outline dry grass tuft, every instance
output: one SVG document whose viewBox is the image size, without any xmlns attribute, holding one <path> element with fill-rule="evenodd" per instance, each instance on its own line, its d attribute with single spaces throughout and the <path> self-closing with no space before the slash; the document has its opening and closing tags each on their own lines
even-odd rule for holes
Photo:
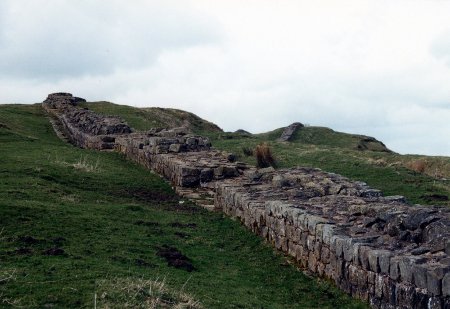
<svg viewBox="0 0 450 309">
<path fill-rule="evenodd" d="M 16 270 L 14 269 L 10 270 L 0 270 L 0 284 L 5 283 L 11 280 L 15 280 L 16 278 Z"/>
<path fill-rule="evenodd" d="M 258 145 L 257 145 L 254 152 L 257 162 L 257 166 L 261 168 L 269 167 L 270 166 L 274 167 L 276 166 L 276 162 L 275 158 L 272 153 L 271 149 L 267 143 L 263 143 Z"/>
<path fill-rule="evenodd" d="M 80 157 L 79 161 L 71 165 L 76 169 L 81 170 L 82 170 L 86 172 L 97 172 L 99 169 L 99 160 L 98 158 L 94 165 L 88 162 L 86 157 Z"/>
<path fill-rule="evenodd" d="M 98 172 L 100 171 L 99 164 L 99 159 L 98 157 L 95 163 L 91 163 L 89 162 L 87 157 L 83 157 L 82 155 L 78 161 L 74 163 L 70 163 L 63 160 L 59 160 L 58 157 L 55 162 L 58 164 L 65 166 L 69 166 L 75 168 L 75 169 L 87 172 Z"/>
<path fill-rule="evenodd" d="M 182 289 L 179 291 L 175 291 L 167 287 L 165 280 L 151 280 L 127 278 L 118 278 L 110 280 L 102 280 L 97 282 L 96 302 L 94 307 L 107 309 L 112 308 L 141 308 L 150 309 L 157 308 L 188 309 L 198 309 L 203 308 L 199 302 L 193 299 L 193 297 L 186 293 Z"/>
<path fill-rule="evenodd" d="M 414 160 L 406 164 L 407 168 L 419 173 L 424 173 L 425 170 L 427 166 L 427 162 L 423 160 L 419 159 L 420 160 Z"/>
</svg>

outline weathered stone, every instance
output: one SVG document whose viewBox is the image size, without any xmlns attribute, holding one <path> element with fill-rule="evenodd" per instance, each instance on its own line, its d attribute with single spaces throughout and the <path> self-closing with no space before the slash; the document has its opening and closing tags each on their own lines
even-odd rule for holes
<svg viewBox="0 0 450 309">
<path fill-rule="evenodd" d="M 300 123 L 296 122 L 297 123 L 292 123 L 292 124 L 285 128 L 282 134 L 278 140 L 279 141 L 285 142 L 290 140 L 295 132 L 300 128 L 302 128 L 304 125 Z"/>
<path fill-rule="evenodd" d="M 400 278 L 400 271 L 399 264 L 402 259 L 402 257 L 392 257 L 390 261 L 390 278 L 393 280 L 399 280 Z"/>
<path fill-rule="evenodd" d="M 290 186 L 290 182 L 287 178 L 280 175 L 276 175 L 272 178 L 272 182 L 273 186 L 278 187 L 283 187 Z"/>
<path fill-rule="evenodd" d="M 425 259 L 420 257 L 412 256 L 404 256 L 399 260 L 399 264 L 400 274 L 402 281 L 409 283 L 414 283 L 413 278 L 413 272 L 415 264 L 420 264 L 426 261 L 425 260 Z"/>
<path fill-rule="evenodd" d="M 443 291 L 442 286 L 442 282 L 445 275 L 449 273 L 450 268 L 443 265 L 437 265 L 433 267 L 428 269 L 427 276 L 427 287 L 428 291 L 432 293 L 433 295 L 437 296 L 441 295 L 442 291 Z"/>
<path fill-rule="evenodd" d="M 204 168 L 206 169 L 202 169 L 200 175 L 200 182 L 205 183 L 205 182 L 209 182 L 213 179 L 214 175 L 214 174 L 213 170 L 209 168 Z"/>
<path fill-rule="evenodd" d="M 169 152 L 173 152 L 177 153 L 182 151 L 182 145 L 180 144 L 171 144 L 169 147 Z"/>
<path fill-rule="evenodd" d="M 442 280 L 442 295 L 445 297 L 449 297 L 450 295 L 450 273 L 446 273 Z"/>
</svg>

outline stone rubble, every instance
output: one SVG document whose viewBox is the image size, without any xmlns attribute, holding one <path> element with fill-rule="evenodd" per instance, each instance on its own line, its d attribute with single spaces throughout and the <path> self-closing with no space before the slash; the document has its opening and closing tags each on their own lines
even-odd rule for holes
<svg viewBox="0 0 450 309">
<path fill-rule="evenodd" d="M 114 120 L 89 112 L 80 116 L 76 109 L 77 98 L 67 95 L 53 94 L 42 104 L 46 110 L 57 117 L 66 129 L 72 141 L 78 146 L 96 149 L 114 149 L 131 159 L 155 171 L 172 182 L 178 193 L 205 200 L 208 208 L 214 198 L 215 208 L 240 221 L 255 233 L 266 239 L 278 249 L 295 258 L 301 266 L 316 274 L 333 280 L 342 290 L 369 303 L 374 308 L 450 308 L 450 210 L 446 208 L 407 205 L 403 196 L 383 197 L 380 191 L 368 187 L 365 183 L 351 181 L 342 176 L 311 168 L 297 168 L 276 170 L 272 168 L 259 169 L 234 161 L 234 157 L 214 149 L 207 138 L 190 134 L 183 128 L 168 130 L 155 129 L 147 132 L 133 133 L 131 129 L 118 119 Z"/>
<path fill-rule="evenodd" d="M 303 127 L 304 127 L 304 125 L 298 122 L 294 122 L 296 123 L 293 123 L 284 129 L 281 136 L 276 141 L 285 142 L 289 141 L 292 137 L 297 131 L 299 129 Z"/>
</svg>

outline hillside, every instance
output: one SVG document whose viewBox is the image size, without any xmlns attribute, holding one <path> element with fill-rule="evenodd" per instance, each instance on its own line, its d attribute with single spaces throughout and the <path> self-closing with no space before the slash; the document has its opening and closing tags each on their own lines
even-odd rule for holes
<svg viewBox="0 0 450 309">
<path fill-rule="evenodd" d="M 100 102 L 87 102 L 79 104 L 82 107 L 86 107 L 95 112 L 110 115 L 118 115 L 124 118 L 128 123 L 132 127 L 136 130 L 143 131 L 153 128 L 164 128 L 185 127 L 194 132 L 222 132 L 222 130 L 216 125 L 203 119 L 192 113 L 176 109 L 152 107 L 148 108 L 139 108 L 102 101 Z"/>
<path fill-rule="evenodd" d="M 184 303 L 186 308 L 195 308 L 194 300 L 198 300 L 206 308 L 365 308 L 364 304 L 351 299 L 330 284 L 306 277 L 260 239 L 238 223 L 226 218 L 222 214 L 208 212 L 178 197 L 167 183 L 158 176 L 112 152 L 102 152 L 80 149 L 60 140 L 55 134 L 46 115 L 40 105 L 2 105 L 0 111 L 0 307 L 54 308 L 92 308 L 96 295 L 98 308 L 113 304 L 119 307 L 134 301 L 144 302 L 161 295 L 162 301 Z M 148 295 L 149 286 L 164 286 L 165 292 L 154 295 Z"/>
<path fill-rule="evenodd" d="M 154 126 L 170 126 L 175 127 L 188 121 L 191 125 L 192 131 L 209 137 L 216 148 L 233 152 L 240 160 L 248 163 L 255 164 L 254 156 L 248 155 L 258 144 L 266 142 L 270 145 L 277 160 L 278 167 L 293 167 L 298 166 L 317 167 L 329 172 L 341 174 L 354 180 L 367 182 L 370 186 L 381 189 L 386 195 L 405 195 L 410 203 L 446 205 L 450 206 L 449 198 L 450 194 L 450 158 L 413 155 L 400 155 L 387 149 L 383 143 L 371 137 L 337 132 L 328 128 L 311 126 L 303 127 L 294 134 L 289 142 L 281 142 L 277 141 L 285 128 L 280 128 L 266 133 L 258 134 L 250 134 L 243 131 L 232 133 L 222 132 L 217 126 L 190 113 L 176 110 L 156 108 L 148 108 L 142 109 L 103 102 L 84 105 L 97 112 L 121 116 L 134 128 L 140 130 L 146 130 Z M 175 115 L 170 122 L 165 120 Z"/>
</svg>

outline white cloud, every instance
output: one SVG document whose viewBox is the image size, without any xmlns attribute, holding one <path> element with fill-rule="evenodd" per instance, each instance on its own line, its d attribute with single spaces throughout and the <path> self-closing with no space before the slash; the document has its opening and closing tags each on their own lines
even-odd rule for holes
<svg viewBox="0 0 450 309">
<path fill-rule="evenodd" d="M 39 0 L 34 1 L 10 0 L 6 6 L 8 12 L 2 21 L 3 26 L 1 31 L 0 50 L 0 73 L 5 76 L 27 78 L 37 78 L 45 80 L 90 75 L 103 75 L 112 74 L 117 68 L 137 69 L 151 65 L 163 50 L 180 48 L 213 41 L 217 35 L 211 22 L 201 18 L 184 5 L 173 6 L 174 2 L 170 1 L 159 4 L 147 1 L 135 1 L 134 6 L 117 0 L 105 2 L 95 1 L 73 1 Z"/>
<path fill-rule="evenodd" d="M 449 136 L 450 87 L 450 47 L 448 38 L 450 9 L 450 1 L 406 1 L 368 0 L 340 1 L 210 1 L 136 1 L 133 6 L 117 1 L 55 1 L 43 8 L 43 0 L 14 14 L 7 10 L 0 33 L 0 56 L 9 60 L 0 64 L 0 102 L 31 102 L 43 100 L 48 92 L 68 91 L 91 100 L 106 100 L 137 106 L 166 106 L 192 111 L 229 131 L 241 128 L 255 132 L 267 131 L 297 121 L 329 127 L 338 130 L 376 136 L 396 152 L 450 155 L 450 146 L 444 137 Z M 24 8 L 24 0 L 7 1 L 12 8 Z"/>
</svg>

